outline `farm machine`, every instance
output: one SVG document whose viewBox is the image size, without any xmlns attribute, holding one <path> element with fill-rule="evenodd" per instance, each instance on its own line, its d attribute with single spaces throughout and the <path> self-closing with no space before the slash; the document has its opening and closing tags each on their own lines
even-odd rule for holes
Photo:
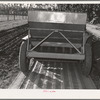
<svg viewBox="0 0 100 100">
<path fill-rule="evenodd" d="M 82 73 L 82 77 L 86 78 L 85 81 L 88 78 L 91 71 L 92 63 L 92 52 L 91 48 L 92 36 L 86 32 L 86 24 L 87 14 L 85 13 L 79 13 L 63 12 L 45 11 L 28 11 L 28 26 L 29 24 L 28 30 L 28 34 L 25 38 L 24 36 L 22 43 L 20 47 L 19 59 L 19 63 L 21 71 L 27 76 L 29 76 L 29 75 L 32 70 L 33 69 L 29 68 L 30 62 L 32 58 L 33 60 L 33 62 L 39 61 L 44 65 L 50 66 L 53 67 L 52 63 L 51 65 L 46 63 L 47 62 L 56 62 L 61 63 L 62 61 L 62 67 L 64 70 L 64 79 L 66 79 L 68 70 L 65 71 L 65 70 L 67 66 L 65 63 L 69 62 L 71 63 L 69 67 L 71 73 L 71 65 L 75 62 L 76 62 L 80 65 L 79 66 L 76 63 L 75 68 L 79 67 L 79 69 L 81 70 L 76 71 L 77 78 L 78 77 L 80 77 L 80 74 L 77 74 L 77 73 L 81 73 Z M 53 66 L 60 66 L 59 64 L 57 65 L 57 64 Z M 33 68 L 36 67 L 33 63 Z M 68 74 L 69 76 L 70 77 L 72 75 Z M 72 71 L 72 73 L 74 69 L 73 67 Z M 74 80 L 75 78 L 71 79 Z M 45 63 L 43 63 L 44 61 L 45 61 Z M 65 83 L 66 84 L 67 80 Z M 70 82 L 70 78 L 69 79 Z"/>
</svg>

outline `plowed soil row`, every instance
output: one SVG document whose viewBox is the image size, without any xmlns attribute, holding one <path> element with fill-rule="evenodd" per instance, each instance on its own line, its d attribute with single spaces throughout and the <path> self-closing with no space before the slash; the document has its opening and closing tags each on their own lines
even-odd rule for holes
<svg viewBox="0 0 100 100">
<path fill-rule="evenodd" d="M 1 89 L 5 89 L 8 88 L 8 87 L 12 82 L 18 73 L 20 69 L 19 70 L 18 62 L 19 48 L 22 41 L 22 38 L 27 35 L 27 25 L 26 25 L 13 29 L 5 31 L 4 30 L 5 35 L 1 35 L 2 32 L 0 32 L 0 33 L 1 37 L 0 35 L 0 86 Z"/>
</svg>

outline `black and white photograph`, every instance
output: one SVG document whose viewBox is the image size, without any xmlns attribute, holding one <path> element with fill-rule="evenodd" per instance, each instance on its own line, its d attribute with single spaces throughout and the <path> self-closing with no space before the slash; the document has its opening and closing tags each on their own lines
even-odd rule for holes
<svg viewBox="0 0 100 100">
<path fill-rule="evenodd" d="M 64 90 L 81 90 L 79 89 L 86 90 L 100 90 L 100 3 L 95 3 L 91 4 L 87 3 L 48 3 L 38 3 L 30 2 L 32 3 L 24 2 L 19 3 L 11 2 L 0 2 L 0 89 L 36 89 L 34 90 L 42 89 L 46 92 L 56 92 L 57 89 Z"/>
</svg>

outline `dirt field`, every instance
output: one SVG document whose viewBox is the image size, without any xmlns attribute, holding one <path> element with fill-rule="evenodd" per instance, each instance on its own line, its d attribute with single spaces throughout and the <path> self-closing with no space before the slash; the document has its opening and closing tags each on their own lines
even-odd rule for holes
<svg viewBox="0 0 100 100">
<path fill-rule="evenodd" d="M 8 15 L 10 16 L 6 15 L 0 15 L 0 22 L 10 20 L 14 20 L 14 15 Z M 27 19 L 27 17 L 25 16 L 15 16 L 15 20 L 22 19 Z"/>
<path fill-rule="evenodd" d="M 18 61 L 19 49 L 21 42 L 22 37 L 26 36 L 27 32 L 26 30 L 27 30 L 26 26 L 24 26 L 17 29 L 14 29 L 10 31 L 11 30 L 7 31 L 2 31 L 0 34 L 0 88 L 4 88 L 6 89 L 11 83 L 18 73 L 19 71 Z"/>
</svg>

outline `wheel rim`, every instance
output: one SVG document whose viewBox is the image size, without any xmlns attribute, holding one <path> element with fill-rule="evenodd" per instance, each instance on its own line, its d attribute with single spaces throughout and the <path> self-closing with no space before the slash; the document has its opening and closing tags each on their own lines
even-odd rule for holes
<svg viewBox="0 0 100 100">
<path fill-rule="evenodd" d="M 20 69 L 27 77 L 29 73 L 29 62 L 30 60 L 26 57 L 27 45 L 27 41 L 23 41 L 20 47 L 19 58 L 19 63 Z"/>
</svg>

